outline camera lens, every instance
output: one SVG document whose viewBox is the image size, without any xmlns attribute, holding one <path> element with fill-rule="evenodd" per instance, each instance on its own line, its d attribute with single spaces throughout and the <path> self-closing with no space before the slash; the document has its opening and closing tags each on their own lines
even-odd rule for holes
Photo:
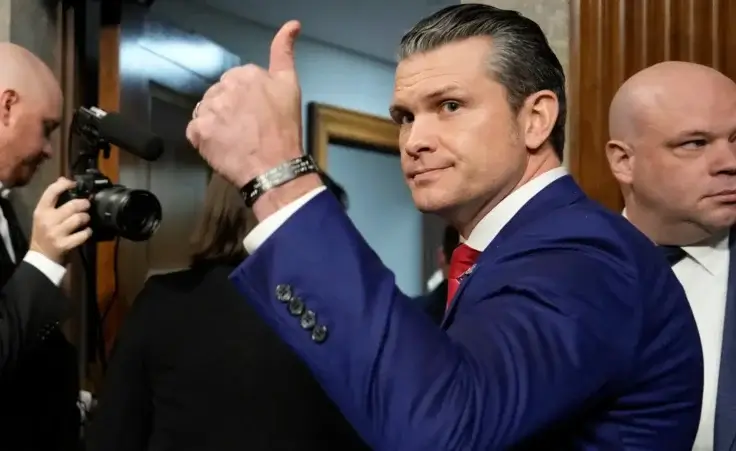
<svg viewBox="0 0 736 451">
<path fill-rule="evenodd" d="M 128 189 L 122 186 L 115 186 L 99 191 L 95 196 L 95 204 L 98 216 L 103 226 L 114 230 L 122 237 L 132 241 L 144 241 L 150 238 L 159 227 L 162 217 L 162 208 L 157 198 L 149 191 Z"/>
</svg>

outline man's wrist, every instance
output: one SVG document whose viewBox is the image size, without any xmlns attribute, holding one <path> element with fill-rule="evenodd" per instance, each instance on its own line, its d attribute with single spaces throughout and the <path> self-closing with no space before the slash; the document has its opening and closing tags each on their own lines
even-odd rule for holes
<svg viewBox="0 0 736 451">
<path fill-rule="evenodd" d="M 27 250 L 32 251 L 54 263 L 58 265 L 64 265 L 64 259 L 63 255 L 57 254 L 52 254 L 50 255 L 39 246 L 32 241 Z"/>
<path fill-rule="evenodd" d="M 316 188 L 323 186 L 318 174 L 312 173 L 297 178 L 266 192 L 255 201 L 252 208 L 254 214 L 258 221 L 262 221 L 277 211 L 283 208 Z"/>
<path fill-rule="evenodd" d="M 34 250 L 29 250 L 24 257 L 23 261 L 33 266 L 47 277 L 54 285 L 59 286 L 66 273 L 66 268 L 58 263 L 50 259 L 45 255 Z"/>
</svg>

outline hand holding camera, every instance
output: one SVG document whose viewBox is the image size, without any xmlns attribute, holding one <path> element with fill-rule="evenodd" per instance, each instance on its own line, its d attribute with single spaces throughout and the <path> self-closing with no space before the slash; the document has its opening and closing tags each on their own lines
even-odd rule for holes
<svg viewBox="0 0 736 451">
<path fill-rule="evenodd" d="M 34 212 L 30 244 L 30 250 L 37 251 L 56 263 L 63 264 L 64 258 L 67 252 L 79 246 L 92 236 L 92 230 L 87 226 L 90 220 L 88 212 L 90 205 L 90 200 L 80 198 L 70 200 L 57 208 L 58 198 L 65 192 L 75 187 L 77 183 L 62 177 L 48 187 L 41 197 Z"/>
</svg>

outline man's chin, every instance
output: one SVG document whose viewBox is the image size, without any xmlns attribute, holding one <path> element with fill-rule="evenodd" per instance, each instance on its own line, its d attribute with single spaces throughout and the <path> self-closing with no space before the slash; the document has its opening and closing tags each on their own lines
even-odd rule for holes
<svg viewBox="0 0 736 451">
<path fill-rule="evenodd" d="M 719 216 L 714 216 L 708 219 L 706 224 L 709 231 L 713 234 L 717 234 L 720 232 L 724 232 L 728 230 L 736 225 L 736 215 L 717 215 Z"/>
<path fill-rule="evenodd" d="M 17 186 L 24 186 L 32 181 L 33 178 L 38 172 L 46 160 L 44 159 L 37 159 L 32 161 L 31 161 L 24 167 L 22 172 L 19 177 L 21 185 Z"/>
<path fill-rule="evenodd" d="M 36 171 L 25 171 L 21 174 L 17 174 L 10 182 L 10 186 L 6 186 L 6 188 L 17 188 L 26 186 L 30 183 Z"/>
<path fill-rule="evenodd" d="M 36 171 L 27 174 L 25 173 L 17 177 L 13 181 L 13 188 L 23 187 L 29 184 L 31 181 L 35 172 Z"/>
<path fill-rule="evenodd" d="M 443 213 L 448 211 L 453 208 L 454 205 L 446 199 L 429 196 L 416 198 L 413 199 L 418 210 L 423 213 L 430 214 L 443 215 Z"/>
</svg>

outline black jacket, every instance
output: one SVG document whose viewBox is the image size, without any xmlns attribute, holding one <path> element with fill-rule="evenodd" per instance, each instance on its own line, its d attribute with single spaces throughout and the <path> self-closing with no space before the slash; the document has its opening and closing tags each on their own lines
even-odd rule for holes
<svg viewBox="0 0 736 451">
<path fill-rule="evenodd" d="M 79 390 L 77 355 L 76 349 L 67 340 L 59 328 L 60 323 L 69 315 L 69 302 L 60 289 L 33 265 L 21 261 L 17 266 L 12 262 L 4 245 L 0 243 L 0 448 L 15 451 L 69 451 L 77 449 L 80 425 L 80 417 L 76 402 Z M 27 251 L 27 241 L 14 239 L 15 256 L 20 260 Z M 18 222 L 10 217 L 11 228 Z M 11 229 L 11 236 L 17 237 L 18 233 Z M 13 215 L 6 208 L 5 215 Z"/>
<path fill-rule="evenodd" d="M 224 265 L 199 268 L 150 278 L 134 303 L 114 347 L 99 404 L 93 415 L 87 446 L 89 451 L 155 451 L 330 450 L 345 451 L 367 449 L 314 379 L 308 369 L 263 321 L 234 288 L 227 278 L 233 267 Z"/>
</svg>

